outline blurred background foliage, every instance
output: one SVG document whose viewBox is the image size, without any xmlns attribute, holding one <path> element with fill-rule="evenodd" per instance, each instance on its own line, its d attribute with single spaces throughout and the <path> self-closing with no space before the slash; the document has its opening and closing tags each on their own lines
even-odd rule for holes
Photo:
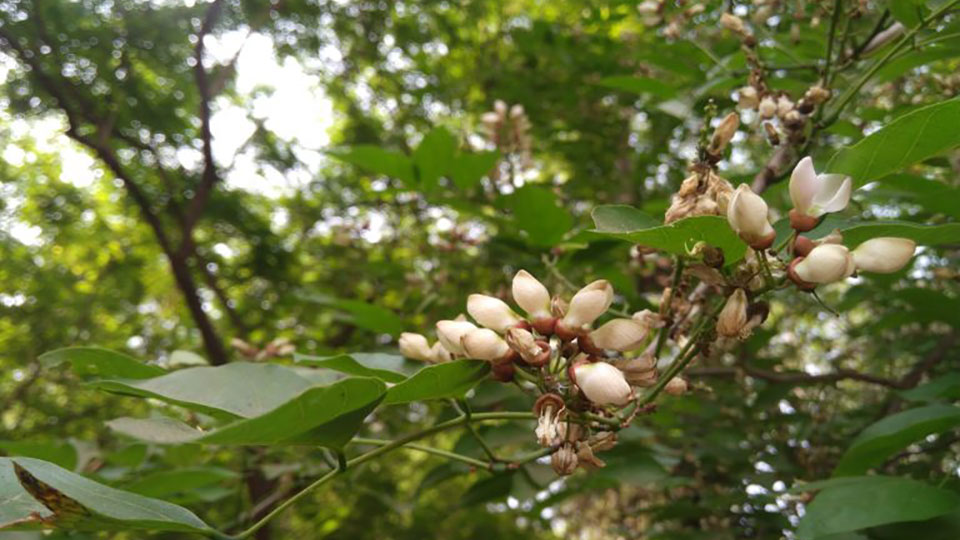
<svg viewBox="0 0 960 540">
<path fill-rule="evenodd" d="M 66 370 L 39 364 L 40 353 L 72 344 L 107 346 L 170 368 L 178 350 L 193 351 L 214 364 L 239 359 L 282 337 L 304 354 L 393 350 L 400 331 L 430 331 L 434 320 L 457 316 L 469 292 L 504 294 L 510 275 L 524 267 L 562 294 L 594 278 L 610 279 L 622 310 L 656 306 L 670 273 L 668 256 L 640 255 L 626 244 L 584 237 L 594 205 L 624 202 L 660 217 L 694 155 L 709 102 L 726 115 L 750 69 L 737 37 L 717 24 L 721 12 L 731 9 L 753 25 L 769 87 L 798 99 L 821 76 L 834 4 L 843 10 L 836 39 L 835 88 L 849 89 L 874 59 L 854 55 L 872 36 L 899 21 L 912 28 L 938 3 L 865 1 L 667 2 L 656 11 L 618 0 L 463 2 L 324 1 L 316 0 L 185 2 L 18 0 L 0 4 L 0 454 L 39 456 L 107 483 L 187 505 L 212 524 L 245 524 L 251 507 L 278 488 L 302 485 L 327 466 L 322 451 L 296 447 L 246 452 L 135 445 L 103 428 L 103 420 L 148 412 L 144 402 L 95 392 Z M 402 450 L 307 498 L 260 535 L 264 538 L 779 538 L 796 525 L 805 498 L 784 493 L 795 481 L 825 478 L 863 427 L 905 406 L 903 391 L 958 368 L 958 241 L 922 250 L 911 267 L 891 276 L 867 276 L 820 291 L 836 317 L 810 297 L 792 293 L 773 303 L 772 318 L 741 348 L 693 367 L 694 392 L 671 400 L 627 432 L 606 470 L 557 482 L 549 473 L 492 477 Z M 812 133 L 807 148 L 820 169 L 834 152 L 912 110 L 956 96 L 960 83 L 960 21 L 954 13 L 927 27 L 865 85 L 834 123 Z M 857 191 L 844 217 L 944 223 L 958 218 L 960 156 L 953 150 Z M 957 437 L 949 431 L 912 445 L 879 470 L 957 489 Z M 747 114 L 720 171 L 736 185 L 760 172 L 773 151 L 756 120 Z M 522 105 L 529 123 L 529 155 L 492 145 L 480 119 L 498 101 Z M 381 410 L 368 429 L 396 435 L 450 412 L 442 404 Z M 505 425 L 489 429 L 499 448 L 519 448 L 533 440 L 528 429 Z M 422 164 L 454 147 L 462 175 L 425 174 Z M 493 385 L 478 388 L 476 403 L 505 407 L 518 397 Z M 776 181 L 764 193 L 776 215 L 790 208 L 784 182 Z M 46 538 L 138 538 L 137 533 L 57 535 Z M 188 480 L 143 481 L 182 468 Z M 955 386 L 932 398 L 960 398 Z M 34 538 L 33 533 L 0 533 L 5 538 Z M 470 445 L 443 434 L 441 444 Z"/>
</svg>

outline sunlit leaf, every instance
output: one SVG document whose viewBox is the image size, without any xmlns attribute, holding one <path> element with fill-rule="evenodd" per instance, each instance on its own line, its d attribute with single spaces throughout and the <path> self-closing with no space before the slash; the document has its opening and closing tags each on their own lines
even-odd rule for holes
<svg viewBox="0 0 960 540">
<path fill-rule="evenodd" d="M 430 400 L 462 397 L 469 390 L 485 378 L 490 369 L 489 362 L 474 360 L 458 360 L 425 367 L 404 381 L 389 389 L 384 404 L 395 404 Z"/>
<path fill-rule="evenodd" d="M 378 378 L 386 382 L 393 383 L 401 382 L 423 365 L 411 362 L 399 355 L 380 353 L 351 353 L 324 357 L 295 354 L 295 362 L 319 368 L 329 369 L 350 375 Z"/>
<path fill-rule="evenodd" d="M 133 379 L 144 379 L 164 375 L 166 371 L 156 366 L 148 365 L 131 357 L 111 350 L 95 347 L 69 347 L 48 352 L 40 356 L 41 363 L 48 367 L 58 366 L 68 362 L 78 375 L 107 378 L 108 377 L 117 377 Z"/>
</svg>

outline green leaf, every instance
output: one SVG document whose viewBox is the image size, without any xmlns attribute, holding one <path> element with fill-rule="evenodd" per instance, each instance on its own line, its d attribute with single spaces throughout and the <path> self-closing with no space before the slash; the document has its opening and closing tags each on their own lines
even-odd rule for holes
<svg viewBox="0 0 960 540">
<path fill-rule="evenodd" d="M 834 470 L 834 476 L 851 476 L 864 473 L 870 468 L 880 464 L 893 453 L 931 434 L 943 432 L 960 424 L 960 408 L 948 405 L 931 405 L 925 407 L 910 409 L 884 418 L 869 426 L 855 439 Z"/>
<path fill-rule="evenodd" d="M 640 94 L 649 94 L 663 98 L 668 98 L 673 96 L 675 92 L 671 86 L 657 79 L 649 77 L 621 76 L 611 76 L 600 80 L 597 84 L 604 87 Z"/>
<path fill-rule="evenodd" d="M 924 15 L 923 2 L 911 0 L 887 0 L 886 5 L 894 19 L 901 23 L 908 28 L 912 28 L 918 25 L 921 21 Z"/>
<path fill-rule="evenodd" d="M 960 122 L 960 97 L 921 108 L 904 115 L 850 147 L 844 148 L 834 155 L 826 167 L 825 172 L 851 175 L 854 185 L 858 187 L 960 145 L 960 130 L 956 129 Z"/>
<path fill-rule="evenodd" d="M 187 509 L 165 502 L 103 485 L 44 461 L 30 458 L 0 458 L 0 529 L 28 529 L 53 527 L 76 530 L 100 531 L 111 530 L 145 530 L 194 532 L 209 533 L 212 529 Z"/>
<path fill-rule="evenodd" d="M 457 143 L 456 137 L 443 127 L 437 127 L 426 134 L 414 152 L 412 157 L 419 179 L 420 190 L 431 192 L 437 185 L 440 177 L 448 172 L 454 159 Z"/>
<path fill-rule="evenodd" d="M 919 401 L 955 400 L 960 399 L 960 373 L 948 373 L 915 388 L 900 392 L 901 396 L 909 400 Z"/>
<path fill-rule="evenodd" d="M 485 377 L 491 368 L 488 362 L 476 360 L 458 360 L 425 367 L 406 380 L 389 389 L 384 404 L 399 404 L 411 402 L 461 397 Z"/>
<path fill-rule="evenodd" d="M 867 240 L 878 237 L 899 237 L 912 239 L 919 244 L 932 246 L 954 244 L 960 243 L 960 223 L 948 223 L 937 225 L 927 225 L 907 222 L 891 221 L 853 223 L 840 229 L 843 237 L 843 243 L 849 247 L 853 248 Z"/>
<path fill-rule="evenodd" d="M 533 185 L 526 185 L 505 198 L 506 205 L 512 211 L 515 222 L 520 229 L 527 233 L 529 240 L 532 245 L 543 247 L 549 247 L 560 241 L 573 224 L 570 214 L 564 209 L 560 207 L 556 195 L 551 191 L 542 187 Z"/>
<path fill-rule="evenodd" d="M 950 491 L 934 487 L 918 481 L 900 477 L 866 476 L 862 477 L 850 477 L 798 486 L 795 490 L 807 491 L 817 489 L 823 489 L 806 508 L 806 512 L 797 529 L 797 537 L 801 540 L 808 540 L 897 522 L 925 520 L 955 511 L 960 505 L 960 496 Z"/>
<path fill-rule="evenodd" d="M 461 506 L 473 506 L 492 501 L 506 498 L 511 492 L 513 486 L 515 471 L 509 471 L 484 478 L 472 484 L 462 496 L 460 502 Z"/>
<path fill-rule="evenodd" d="M 123 486 L 125 490 L 137 493 L 146 496 L 162 498 L 209 486 L 239 479 L 240 475 L 234 471 L 218 467 L 189 467 L 179 469 L 158 471 L 144 476 Z"/>
<path fill-rule="evenodd" d="M 674 254 L 685 254 L 698 243 L 702 241 L 723 251 L 727 265 L 735 263 L 743 257 L 746 251 L 746 246 L 738 237 L 729 226 L 726 219 L 718 216 L 698 216 L 679 220 L 669 225 L 662 225 L 650 216 L 636 209 L 619 206 L 600 206 L 594 209 L 592 215 L 596 228 L 592 231 L 605 237 L 616 238 Z"/>
<path fill-rule="evenodd" d="M 373 145 L 358 145 L 351 147 L 331 150 L 326 153 L 331 156 L 342 161 L 358 166 L 370 172 L 387 176 L 401 180 L 409 189 L 417 186 L 413 163 L 407 156 L 402 153 L 383 149 Z"/>
<path fill-rule="evenodd" d="M 293 357 L 297 363 L 333 370 L 350 375 L 377 378 L 389 383 L 398 383 L 406 380 L 408 376 L 414 373 L 418 367 L 423 365 L 407 361 L 403 356 L 383 353 L 351 353 L 324 357 L 297 354 Z"/>
<path fill-rule="evenodd" d="M 72 443 L 61 441 L 0 441 L 0 449 L 7 455 L 29 457 L 51 462 L 61 467 L 71 470 L 75 469 L 78 461 L 77 451 Z"/>
<path fill-rule="evenodd" d="M 237 421 L 210 431 L 201 431 L 169 418 L 148 419 L 120 418 L 107 422 L 108 427 L 118 432 L 141 440 L 158 444 L 182 444 L 186 443 L 232 445 L 301 444 L 339 448 L 348 442 L 362 425 L 363 421 L 385 396 L 386 388 L 384 382 L 371 378 L 349 378 L 328 386 L 313 387 L 265 414 Z"/>
<path fill-rule="evenodd" d="M 456 186 L 463 190 L 469 190 L 475 188 L 480 182 L 483 177 L 490 173 L 500 158 L 499 152 L 495 150 L 493 151 L 483 151 L 475 153 L 463 153 L 457 156 L 455 160 L 450 164 L 449 171 L 451 179 Z"/>
<path fill-rule="evenodd" d="M 336 299 L 332 305 L 351 314 L 353 323 L 360 327 L 373 332 L 397 335 L 403 331 L 403 321 L 398 315 L 388 309 L 381 306 L 357 300 L 347 299 Z"/>
<path fill-rule="evenodd" d="M 118 352 L 96 347 L 69 347 L 55 350 L 45 353 L 38 358 L 45 367 L 54 367 L 68 362 L 78 375 L 107 378 L 114 377 L 133 379 L 144 379 L 162 375 L 168 372 L 159 367 L 145 364 L 133 358 Z"/>
<path fill-rule="evenodd" d="M 887 176 L 879 180 L 876 188 L 870 191 L 869 195 L 878 202 L 882 201 L 887 202 L 891 195 L 901 197 L 921 206 L 928 211 L 934 213 L 941 213 L 960 220 L 960 189 L 942 182 L 927 179 L 919 176 L 907 174 L 896 174 Z"/>
<path fill-rule="evenodd" d="M 175 371 L 161 377 L 143 380 L 102 380 L 91 383 L 97 387 L 110 392 L 158 399 L 200 412 L 233 418 L 242 417 L 246 418 L 258 416 L 277 407 L 295 397 L 314 384 L 288 367 L 266 363 L 234 362 L 223 366 L 190 368 Z"/>
</svg>

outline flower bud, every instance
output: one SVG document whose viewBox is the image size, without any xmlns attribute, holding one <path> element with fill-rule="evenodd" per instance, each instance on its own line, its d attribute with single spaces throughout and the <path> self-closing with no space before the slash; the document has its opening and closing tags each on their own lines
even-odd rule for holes
<svg viewBox="0 0 960 540">
<path fill-rule="evenodd" d="M 735 134 L 740 124 L 739 116 L 735 113 L 730 113 L 724 118 L 714 131 L 708 149 L 709 153 L 716 156 L 720 156 Z"/>
<path fill-rule="evenodd" d="M 738 107 L 746 110 L 755 109 L 759 103 L 759 96 L 757 90 L 752 86 L 746 86 L 738 89 Z"/>
<path fill-rule="evenodd" d="M 892 273 L 900 270 L 909 262 L 913 255 L 917 244 L 912 240 L 904 238 L 888 237 L 879 237 L 865 241 L 852 251 L 852 256 L 857 269 L 868 272 L 885 273 Z"/>
<path fill-rule="evenodd" d="M 777 113 L 777 103 L 774 97 L 768 95 L 762 98 L 758 107 L 758 112 L 763 119 L 770 119 Z"/>
<path fill-rule="evenodd" d="M 495 128 L 497 124 L 501 121 L 500 115 L 494 112 L 488 112 L 481 115 L 481 121 L 486 127 L 491 128 Z"/>
<path fill-rule="evenodd" d="M 561 321 L 566 328 L 572 330 L 581 330 L 586 328 L 609 308 L 613 300 L 613 288 L 607 280 L 597 280 L 580 289 L 573 297 L 565 315 Z"/>
<path fill-rule="evenodd" d="M 589 334 L 590 340 L 595 347 L 622 352 L 638 349 L 646 339 L 650 328 L 638 320 L 630 319 L 612 319 Z"/>
<path fill-rule="evenodd" d="M 550 306 L 551 300 L 549 292 L 545 286 L 533 276 L 524 270 L 520 270 L 514 277 L 512 283 L 512 295 L 514 300 L 532 319 L 547 318 L 551 317 Z"/>
<path fill-rule="evenodd" d="M 480 294 L 472 294 L 468 297 L 467 306 L 467 311 L 480 325 L 493 330 L 499 333 L 503 333 L 509 328 L 520 322 L 520 319 L 505 302 L 497 298 Z"/>
<path fill-rule="evenodd" d="M 443 320 L 437 322 L 435 326 L 440 343 L 449 351 L 455 354 L 461 355 L 465 354 L 461 343 L 463 336 L 477 328 L 474 324 L 467 321 L 449 320 Z"/>
<path fill-rule="evenodd" d="M 577 455 L 571 443 L 565 443 L 555 452 L 551 455 L 551 465 L 553 469 L 558 475 L 565 476 L 573 474 L 578 466 L 578 460 Z"/>
<path fill-rule="evenodd" d="M 491 329 L 481 328 L 469 332 L 462 337 L 462 347 L 466 356 L 470 358 L 482 360 L 493 361 L 504 359 L 510 354 L 511 350 L 507 342 Z"/>
<path fill-rule="evenodd" d="M 523 106 L 520 104 L 516 104 L 511 107 L 509 112 L 511 118 L 516 119 L 522 117 L 525 113 Z"/>
<path fill-rule="evenodd" d="M 748 302 L 746 294 L 743 289 L 738 288 L 728 298 L 723 308 L 718 317 L 716 328 L 717 333 L 721 336 L 726 337 L 738 337 L 747 321 L 747 314 Z"/>
<path fill-rule="evenodd" d="M 777 100 L 776 104 L 777 108 L 776 114 L 782 119 L 786 117 L 790 112 L 794 110 L 795 106 L 794 102 L 786 95 L 781 95 Z"/>
<path fill-rule="evenodd" d="M 433 345 L 430 350 L 430 357 L 429 361 L 432 363 L 440 363 L 449 362 L 451 359 L 451 352 L 448 351 L 439 341 Z"/>
<path fill-rule="evenodd" d="M 398 343 L 399 348 L 402 355 L 408 358 L 427 362 L 431 361 L 433 354 L 426 337 L 420 334 L 405 332 L 400 335 Z"/>
<path fill-rule="evenodd" d="M 853 258 L 847 248 L 841 245 L 833 244 L 824 244 L 814 247 L 807 256 L 801 259 L 797 259 L 791 264 L 789 272 L 791 276 L 799 279 L 808 284 L 825 284 L 842 280 L 850 276 L 855 269 Z"/>
<path fill-rule="evenodd" d="M 646 0 L 637 5 L 638 12 L 643 15 L 654 15 L 658 14 L 661 8 L 660 2 L 652 0 Z"/>
<path fill-rule="evenodd" d="M 821 86 L 817 85 L 808 89 L 804 96 L 804 100 L 813 105 L 821 104 L 827 101 L 831 94 L 829 90 Z"/>
<path fill-rule="evenodd" d="M 735 33 L 742 35 L 746 33 L 746 29 L 742 20 L 737 16 L 727 12 L 724 12 L 721 16 L 720 23 L 723 27 Z"/>
<path fill-rule="evenodd" d="M 688 390 L 688 383 L 683 379 L 678 377 L 674 377 L 665 385 L 664 390 L 667 393 L 671 395 L 677 396 L 685 394 Z"/>
<path fill-rule="evenodd" d="M 499 99 L 494 101 L 494 111 L 503 118 L 507 114 L 508 108 L 507 104 L 502 100 Z"/>
<path fill-rule="evenodd" d="M 530 331 L 520 328 L 510 328 L 506 334 L 506 340 L 509 346 L 520 355 L 520 356 L 527 364 L 538 366 L 546 364 L 550 360 L 551 352 L 549 344 L 543 341 L 538 342 Z"/>
<path fill-rule="evenodd" d="M 606 463 L 598 458 L 594 454 L 594 450 L 588 442 L 584 441 L 579 441 L 576 445 L 578 462 L 581 466 L 588 470 L 598 468 L 602 468 L 606 466 Z"/>
<path fill-rule="evenodd" d="M 621 371 L 609 363 L 603 362 L 579 364 L 573 367 L 574 381 L 587 398 L 596 405 L 624 405 L 629 402 L 633 395 L 632 390 Z"/>
<path fill-rule="evenodd" d="M 804 157 L 797 165 L 793 171 L 789 182 L 789 193 L 795 209 L 800 216 L 808 216 L 817 218 L 826 213 L 841 211 L 848 205 L 852 190 L 852 179 L 840 174 L 823 174 L 817 175 L 810 157 Z M 791 223 L 793 226 L 795 218 L 791 215 Z M 809 229 L 796 229 L 802 232 Z M 817 225 L 814 220 L 813 226 Z"/>
<path fill-rule="evenodd" d="M 729 224 L 742 240 L 754 249 L 761 250 L 768 248 L 775 241 L 776 234 L 768 219 L 768 206 L 762 197 L 753 193 L 748 184 L 741 184 L 735 192 L 728 206 L 727 216 Z"/>
</svg>

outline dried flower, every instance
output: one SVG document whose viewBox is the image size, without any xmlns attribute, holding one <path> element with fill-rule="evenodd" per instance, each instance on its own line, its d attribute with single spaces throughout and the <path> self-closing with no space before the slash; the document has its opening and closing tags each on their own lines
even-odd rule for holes
<svg viewBox="0 0 960 540">
<path fill-rule="evenodd" d="M 565 405 L 561 397 L 555 394 L 543 394 L 536 402 L 532 410 L 538 418 L 538 424 L 535 430 L 535 434 L 540 445 L 547 447 L 555 446 L 561 444 L 567 435 L 567 424 L 564 420 L 565 412 Z"/>
<path fill-rule="evenodd" d="M 748 301 L 744 289 L 738 288 L 728 298 L 723 308 L 718 317 L 716 328 L 718 335 L 725 337 L 738 337 L 747 321 L 747 313 Z"/>
<path fill-rule="evenodd" d="M 509 346 L 520 355 L 520 356 L 527 364 L 538 366 L 546 364 L 550 360 L 551 350 L 549 344 L 544 341 L 537 341 L 534 336 L 530 331 L 520 328 L 512 328 L 507 331 L 506 340 Z"/>
<path fill-rule="evenodd" d="M 760 116 L 764 119 L 769 119 L 774 117 L 777 111 L 777 103 L 774 97 L 769 95 L 762 98 L 759 104 L 758 109 Z"/>
<path fill-rule="evenodd" d="M 738 89 L 738 107 L 742 109 L 749 110 L 757 108 L 759 101 L 759 95 L 756 89 L 752 86 L 746 86 Z"/>
<path fill-rule="evenodd" d="M 553 469 L 558 475 L 565 476 L 571 475 L 576 469 L 579 463 L 576 451 L 571 443 L 565 443 L 555 452 L 551 455 L 551 465 Z"/>
</svg>

